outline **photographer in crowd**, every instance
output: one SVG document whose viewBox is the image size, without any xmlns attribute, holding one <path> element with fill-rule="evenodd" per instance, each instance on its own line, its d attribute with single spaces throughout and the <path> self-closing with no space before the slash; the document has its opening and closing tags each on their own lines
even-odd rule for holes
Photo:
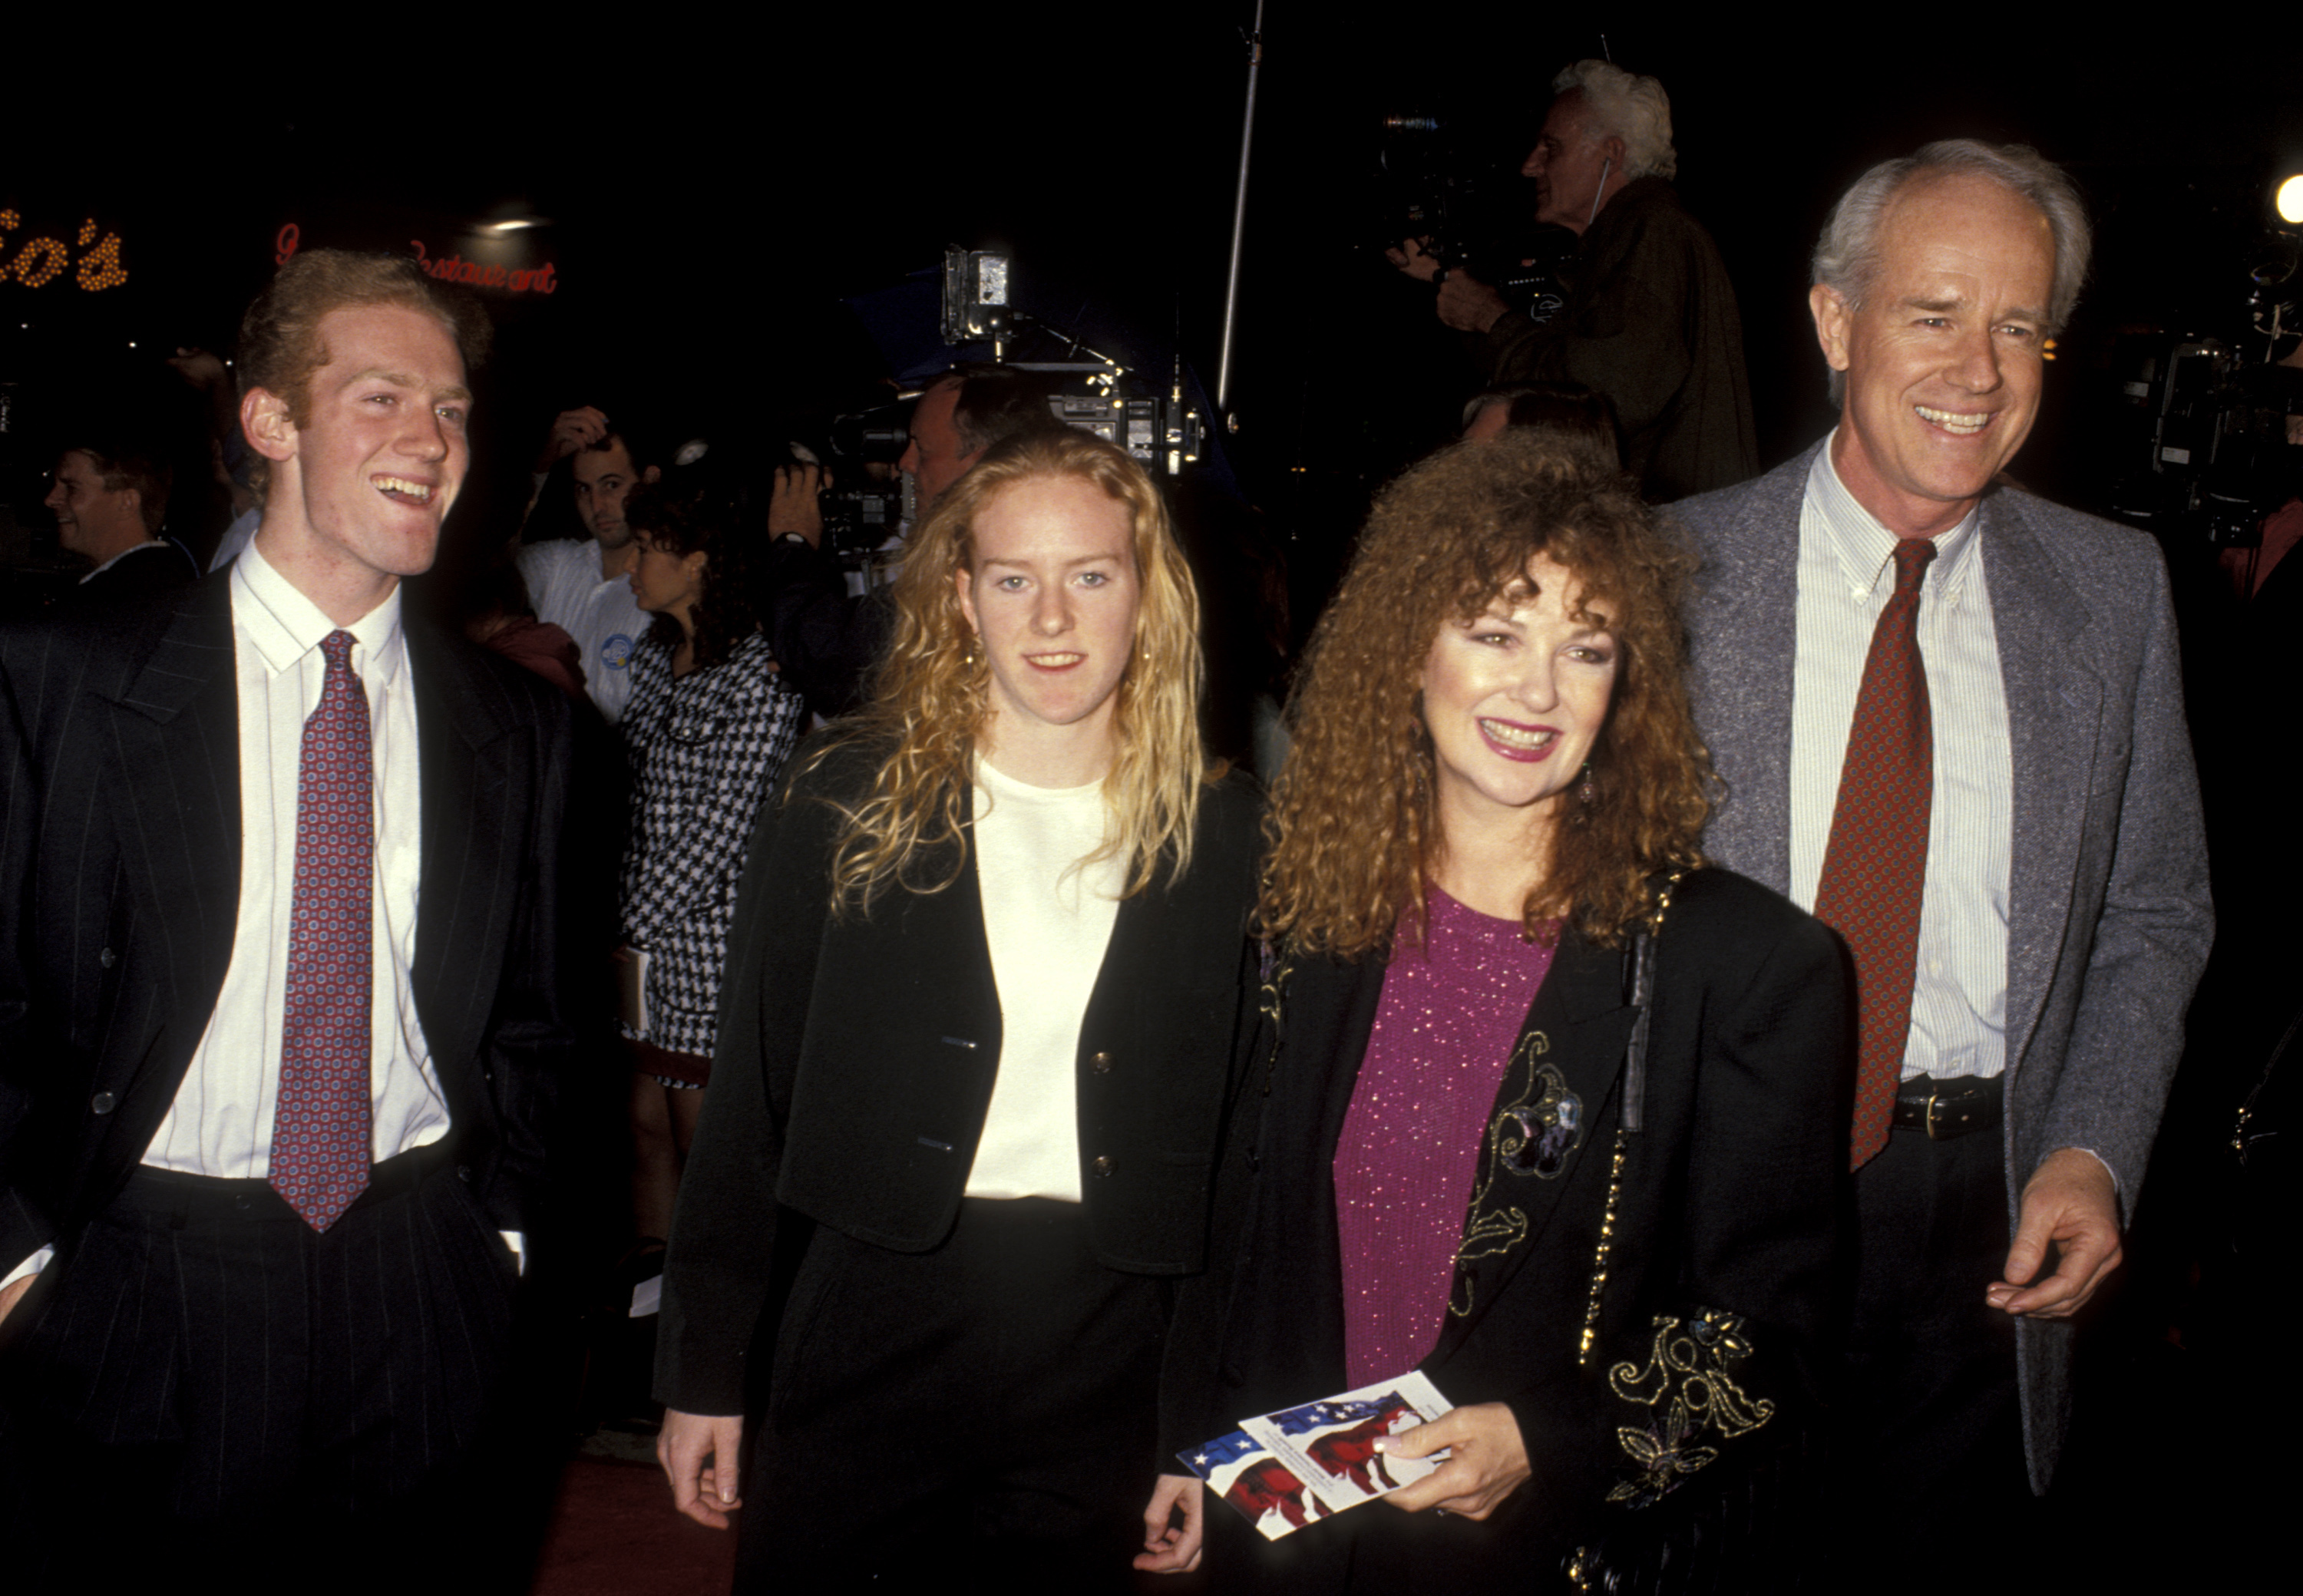
<svg viewBox="0 0 2303 1596">
<path fill-rule="evenodd" d="M 1564 307 L 1545 323 L 1511 308 L 1495 287 L 1440 264 L 1414 240 L 1388 255 L 1398 268 L 1438 287 L 1437 312 L 1448 326 L 1474 336 L 1488 382 L 1580 382 L 1611 401 L 1623 435 L 1624 463 L 1654 502 L 1741 482 L 1758 469 L 1755 432 L 1734 291 L 1709 233 L 1683 208 L 1669 181 L 1676 172 L 1668 98 L 1658 80 L 1588 59 L 1567 68 L 1552 82 L 1556 97 L 1522 172 L 1537 184 L 1538 221 L 1566 227 L 1581 236 Z"/>
<path fill-rule="evenodd" d="M 831 717 L 858 705 L 866 676 L 882 654 L 893 623 L 885 587 L 853 595 L 836 551 L 825 546 L 819 494 L 831 486 L 826 473 L 817 466 L 796 465 L 777 471 L 768 523 L 776 542 L 763 578 L 770 599 L 769 633 L 776 658 L 816 713 Z M 923 521 L 941 498 L 992 445 L 1010 436 L 1062 426 L 1049 410 L 1044 378 L 1017 368 L 970 363 L 954 367 L 929 384 L 915 403 L 909 423 L 909 441 L 898 464 L 913 484 L 914 522 Z"/>
<path fill-rule="evenodd" d="M 660 477 L 661 460 L 651 433 L 624 422 L 613 424 L 602 410 L 587 405 L 556 417 L 543 458 L 547 465 L 569 457 L 576 509 L 590 536 L 553 538 L 523 545 L 517 563 L 540 620 L 565 629 L 578 644 L 586 691 L 603 716 L 611 723 L 618 722 L 631 694 L 630 660 L 637 642 L 650 624 L 634 597 L 630 579 L 641 553 L 625 516 L 625 501 L 634 490 Z"/>
</svg>

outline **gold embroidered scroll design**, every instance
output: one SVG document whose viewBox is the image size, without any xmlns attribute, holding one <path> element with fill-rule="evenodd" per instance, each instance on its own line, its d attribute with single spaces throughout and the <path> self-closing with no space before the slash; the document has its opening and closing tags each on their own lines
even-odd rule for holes
<svg viewBox="0 0 2303 1596">
<path fill-rule="evenodd" d="M 1609 1369 L 1609 1385 L 1619 1398 L 1650 1410 L 1647 1425 L 1618 1427 L 1617 1440 L 1640 1471 L 1610 1490 L 1607 1500 L 1637 1509 L 1651 1505 L 1719 1456 L 1716 1444 L 1765 1426 L 1776 1410 L 1774 1401 L 1750 1397 L 1729 1373 L 1730 1366 L 1746 1360 L 1752 1349 L 1741 1316 L 1706 1308 L 1685 1319 L 1658 1315 L 1646 1367 L 1627 1360 Z"/>
<path fill-rule="evenodd" d="M 1470 1271 L 1474 1262 L 1510 1251 L 1528 1239 L 1529 1223 L 1524 1209 L 1514 1204 L 1488 1205 L 1498 1171 L 1554 1178 L 1582 1139 L 1583 1106 L 1556 1066 L 1541 1061 L 1551 1047 L 1546 1033 L 1532 1031 L 1521 1040 L 1506 1069 L 1506 1086 L 1517 1082 L 1518 1089 L 1495 1113 L 1482 1144 L 1479 1171 L 1457 1254 L 1447 1312 L 1454 1318 L 1466 1317 L 1472 1310 L 1476 1290 Z M 1549 1157 L 1552 1168 L 1539 1168 L 1532 1161 L 1539 1155 Z"/>
</svg>

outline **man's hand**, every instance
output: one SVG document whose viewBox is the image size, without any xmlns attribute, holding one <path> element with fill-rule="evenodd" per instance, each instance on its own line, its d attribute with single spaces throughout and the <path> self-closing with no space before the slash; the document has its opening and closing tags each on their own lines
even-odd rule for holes
<svg viewBox="0 0 2303 1596">
<path fill-rule="evenodd" d="M 1438 284 L 1437 308 L 1440 319 L 1449 327 L 1464 333 L 1485 334 L 1510 308 L 1498 291 L 1490 286 L 1457 270 L 1447 273 Z"/>
<path fill-rule="evenodd" d="M 738 1491 L 743 1423 L 740 1415 L 699 1415 L 667 1409 L 659 1434 L 656 1455 L 672 1487 L 677 1510 L 696 1522 L 718 1529 L 730 1527 L 729 1513 L 743 1506 Z"/>
<path fill-rule="evenodd" d="M 1398 248 L 1385 250 L 1385 258 L 1396 267 L 1420 282 L 1432 283 L 1442 269 L 1438 258 L 1428 252 L 1429 239 L 1405 240 Z"/>
<path fill-rule="evenodd" d="M 1158 1573 L 1183 1573 L 1195 1570 L 1200 1564 L 1202 1546 L 1204 1489 L 1196 1477 L 1160 1474 L 1143 1515 L 1146 1550 L 1135 1558 L 1133 1565 L 1138 1570 Z M 1180 1528 L 1171 1522 L 1176 1508 L 1183 1511 Z"/>
<path fill-rule="evenodd" d="M 819 494 L 831 486 L 830 474 L 818 465 L 797 465 L 776 469 L 768 512 L 767 529 L 771 539 L 790 532 L 799 535 L 813 547 L 820 547 L 823 526 Z"/>
<path fill-rule="evenodd" d="M 607 417 L 596 408 L 586 406 L 561 412 L 554 421 L 534 469 L 539 473 L 548 470 L 556 461 L 598 442 L 607 435 Z"/>
<path fill-rule="evenodd" d="M 1482 1521 L 1531 1475 L 1531 1466 L 1515 1417 L 1504 1403 L 1488 1403 L 1454 1409 L 1437 1419 L 1375 1443 L 1384 1456 L 1414 1459 L 1452 1447 L 1453 1456 L 1427 1478 L 1383 1499 L 1393 1506 L 1411 1513 L 1433 1508 Z"/>
<path fill-rule="evenodd" d="M 224 361 L 214 353 L 202 348 L 180 346 L 166 363 L 178 372 L 190 385 L 202 392 L 210 392 L 227 386 L 231 380 Z"/>
<path fill-rule="evenodd" d="M 4 1322 L 21 1298 L 28 1292 L 38 1275 L 36 1271 L 0 1288 L 0 1322 Z"/>
<path fill-rule="evenodd" d="M 2022 1191 L 2017 1227 L 2005 1265 L 2005 1278 L 1987 1289 L 1987 1303 L 2011 1314 L 2064 1319 L 2079 1310 L 2122 1260 L 2114 1181 L 2101 1160 L 2083 1150 L 2066 1147 L 2054 1151 L 2040 1165 Z M 2059 1250 L 2058 1266 L 2053 1274 L 2033 1284 L 2051 1243 Z"/>
</svg>

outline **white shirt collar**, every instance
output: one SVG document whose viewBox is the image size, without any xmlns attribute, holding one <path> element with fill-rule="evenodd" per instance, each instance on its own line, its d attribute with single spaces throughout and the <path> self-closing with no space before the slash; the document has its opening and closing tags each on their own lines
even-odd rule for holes
<svg viewBox="0 0 2303 1596">
<path fill-rule="evenodd" d="M 292 669 L 335 629 L 348 630 L 356 641 L 351 668 L 365 680 L 375 676 L 375 685 L 387 685 L 396 678 L 405 656 L 401 642 L 401 585 L 396 584 L 380 604 L 351 625 L 341 628 L 264 558 L 259 546 L 252 541 L 232 567 L 232 608 L 235 621 L 244 631 L 273 675 Z"/>
<path fill-rule="evenodd" d="M 1900 539 L 1860 502 L 1840 477 L 1832 458 L 1836 427 L 1810 467 L 1807 486 L 1808 500 L 1814 505 L 1831 551 L 1852 587 L 1868 592 L 1884 579 L 1891 582 L 1894 546 Z M 1948 600 L 1956 598 L 1974 562 L 1980 502 L 1956 526 L 1933 538 L 1938 552 L 1925 582 L 1928 595 Z"/>
<path fill-rule="evenodd" d="M 80 578 L 80 584 L 85 585 L 130 555 L 148 548 L 166 546 L 166 539 L 154 537 L 131 545 L 89 570 Z"/>
</svg>

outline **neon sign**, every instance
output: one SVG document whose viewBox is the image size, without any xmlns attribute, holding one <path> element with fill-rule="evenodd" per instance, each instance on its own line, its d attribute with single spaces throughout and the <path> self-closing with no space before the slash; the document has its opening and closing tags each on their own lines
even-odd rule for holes
<svg viewBox="0 0 2303 1596">
<path fill-rule="evenodd" d="M 74 262 L 73 251 L 58 238 L 41 236 L 27 239 L 11 258 L 6 257 L 6 234 L 21 226 L 21 215 L 14 209 L 0 209 L 0 283 L 13 283 L 36 290 L 59 279 Z M 72 280 L 82 291 L 101 291 L 124 283 L 130 275 L 122 259 L 122 241 L 118 234 L 107 232 L 99 240 L 97 222 L 89 218 L 80 224 L 74 247 L 80 251 Z"/>
<path fill-rule="evenodd" d="M 434 279 L 510 292 L 555 293 L 559 285 L 553 263 L 548 262 L 533 268 L 512 268 L 502 265 L 465 260 L 456 254 L 436 258 L 429 256 L 422 240 L 409 241 L 419 267 Z M 300 229 L 296 223 L 283 224 L 275 237 L 274 263 L 283 265 L 300 248 Z"/>
</svg>

